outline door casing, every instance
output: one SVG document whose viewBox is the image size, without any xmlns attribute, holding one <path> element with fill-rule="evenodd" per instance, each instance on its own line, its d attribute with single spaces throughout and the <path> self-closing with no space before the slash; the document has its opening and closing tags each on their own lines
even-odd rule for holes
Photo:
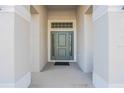
<svg viewBox="0 0 124 93">
<path fill-rule="evenodd" d="M 55 20 L 51 19 L 53 20 L 48 20 L 48 62 L 77 62 L 77 38 L 76 25 L 76 20 Z M 51 60 L 51 32 L 54 31 L 73 31 L 74 35 L 74 59 L 72 60 Z M 59 29 L 51 28 L 51 23 L 53 22 L 72 22 L 73 24 L 73 28 L 65 28 L 61 29 L 57 28 Z"/>
</svg>

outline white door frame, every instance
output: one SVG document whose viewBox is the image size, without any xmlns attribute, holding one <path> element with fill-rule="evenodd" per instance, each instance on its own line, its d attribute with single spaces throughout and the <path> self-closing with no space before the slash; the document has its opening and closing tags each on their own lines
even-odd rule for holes
<svg viewBox="0 0 124 93">
<path fill-rule="evenodd" d="M 48 20 L 48 62 L 57 62 L 55 61 L 60 62 L 76 62 L 77 61 L 77 57 L 76 59 L 77 55 L 77 39 L 76 35 L 77 37 L 76 24 L 76 20 Z M 74 33 L 74 60 L 51 60 L 51 39 L 50 41 L 51 37 L 51 33 L 50 35 L 51 31 L 73 31 Z M 59 28 L 58 29 L 56 28 L 51 28 L 51 23 L 54 22 L 72 22 L 73 24 L 73 28 L 63 28 L 65 29 L 61 28 L 63 29 Z"/>
</svg>

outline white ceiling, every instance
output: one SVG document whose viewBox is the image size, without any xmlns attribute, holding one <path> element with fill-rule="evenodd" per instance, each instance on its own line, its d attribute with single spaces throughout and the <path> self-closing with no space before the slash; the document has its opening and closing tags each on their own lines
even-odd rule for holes
<svg viewBox="0 0 124 93">
<path fill-rule="evenodd" d="M 50 9 L 73 9 L 77 8 L 77 5 L 47 5 L 47 8 Z"/>
</svg>

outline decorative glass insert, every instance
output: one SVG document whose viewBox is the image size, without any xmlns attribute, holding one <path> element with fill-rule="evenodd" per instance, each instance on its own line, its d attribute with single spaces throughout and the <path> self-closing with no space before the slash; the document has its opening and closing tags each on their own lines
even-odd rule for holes
<svg viewBox="0 0 124 93">
<path fill-rule="evenodd" d="M 73 41 L 72 33 L 70 33 L 69 36 L 69 45 L 70 43 L 69 48 L 69 52 L 70 56 L 73 56 L 73 50 L 72 48 L 73 44 L 72 46 L 73 42 L 72 39 Z"/>
<path fill-rule="evenodd" d="M 71 22 L 55 22 L 51 23 L 51 28 L 73 28 L 73 23 Z"/>
<path fill-rule="evenodd" d="M 55 56 L 54 49 L 55 48 L 54 45 L 54 34 L 52 32 L 51 38 L 51 42 L 52 42 L 51 46 L 51 50 L 52 56 Z"/>
</svg>

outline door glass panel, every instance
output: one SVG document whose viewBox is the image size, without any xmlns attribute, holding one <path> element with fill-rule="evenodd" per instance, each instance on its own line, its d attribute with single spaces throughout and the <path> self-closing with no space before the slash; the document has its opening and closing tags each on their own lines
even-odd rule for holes
<svg viewBox="0 0 124 93">
<path fill-rule="evenodd" d="M 63 57 L 67 56 L 66 55 L 66 49 L 62 48 L 61 47 L 58 51 L 58 56 Z"/>
<path fill-rule="evenodd" d="M 70 56 L 74 56 L 72 54 L 73 49 L 72 51 L 72 34 L 69 34 L 69 52 Z"/>
<path fill-rule="evenodd" d="M 71 22 L 55 22 L 51 23 L 51 28 L 73 28 L 73 23 Z"/>
<path fill-rule="evenodd" d="M 73 33 L 71 32 L 66 32 L 68 31 L 64 32 L 59 32 L 55 31 L 51 33 L 51 56 L 52 60 L 72 60 L 74 55 L 73 52 Z"/>
<path fill-rule="evenodd" d="M 59 41 L 58 39 L 59 45 L 59 47 L 65 47 L 66 45 L 66 35 L 62 34 L 64 35 L 60 34 L 62 35 L 58 35 Z"/>
<path fill-rule="evenodd" d="M 54 56 L 55 56 L 54 47 L 54 34 L 52 32 L 51 38 L 51 42 L 52 40 L 51 45 L 51 55 Z"/>
</svg>

